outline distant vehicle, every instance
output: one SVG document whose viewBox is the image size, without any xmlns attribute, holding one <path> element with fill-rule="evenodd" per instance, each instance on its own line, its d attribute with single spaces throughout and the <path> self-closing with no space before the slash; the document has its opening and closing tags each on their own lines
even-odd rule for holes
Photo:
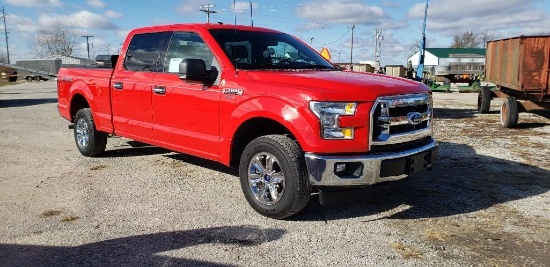
<svg viewBox="0 0 550 267">
<path fill-rule="evenodd" d="M 96 63 L 96 66 L 99 68 L 112 68 L 113 66 L 112 59 L 111 59 L 113 55 L 97 55 L 95 59 Z"/>
</svg>

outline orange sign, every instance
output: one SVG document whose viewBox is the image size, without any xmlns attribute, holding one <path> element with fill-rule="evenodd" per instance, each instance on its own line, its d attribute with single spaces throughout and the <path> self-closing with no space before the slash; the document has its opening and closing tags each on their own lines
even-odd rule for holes
<svg viewBox="0 0 550 267">
<path fill-rule="evenodd" d="M 323 48 L 320 53 L 325 59 L 330 60 L 331 60 L 331 56 L 329 51 L 328 48 Z"/>
</svg>

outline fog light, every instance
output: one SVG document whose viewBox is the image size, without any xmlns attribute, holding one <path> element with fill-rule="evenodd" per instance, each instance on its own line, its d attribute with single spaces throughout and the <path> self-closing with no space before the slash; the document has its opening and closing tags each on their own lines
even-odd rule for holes
<svg viewBox="0 0 550 267">
<path fill-rule="evenodd" d="M 342 172 L 346 170 L 346 164 L 336 164 L 336 172 Z"/>
</svg>

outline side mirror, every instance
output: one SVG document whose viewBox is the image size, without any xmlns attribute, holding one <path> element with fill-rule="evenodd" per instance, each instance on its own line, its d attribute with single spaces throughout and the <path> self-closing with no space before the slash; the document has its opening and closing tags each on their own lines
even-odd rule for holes
<svg viewBox="0 0 550 267">
<path fill-rule="evenodd" d="M 179 65 L 179 69 L 180 79 L 193 81 L 197 81 L 204 82 L 208 81 L 209 77 L 207 74 L 206 65 L 203 59 L 196 59 L 188 58 L 183 60 Z"/>
</svg>

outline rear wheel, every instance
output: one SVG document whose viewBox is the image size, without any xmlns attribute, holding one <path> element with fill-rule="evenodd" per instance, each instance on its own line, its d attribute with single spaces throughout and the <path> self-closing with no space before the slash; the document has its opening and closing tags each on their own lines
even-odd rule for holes
<svg viewBox="0 0 550 267">
<path fill-rule="evenodd" d="M 93 118 L 91 110 L 92 109 L 86 108 L 77 111 L 75 118 L 74 135 L 77 147 L 81 154 L 85 156 L 92 157 L 99 155 L 105 151 L 106 147 L 107 139 L 107 133 L 97 131 Z"/>
<path fill-rule="evenodd" d="M 491 96 L 491 92 L 489 88 L 487 87 L 482 87 L 479 92 L 478 95 L 478 103 L 477 108 L 478 106 L 478 112 L 481 114 L 485 114 L 489 112 L 490 108 Z"/>
<path fill-rule="evenodd" d="M 281 135 L 269 135 L 254 139 L 246 147 L 240 160 L 239 173 L 242 189 L 247 200 L 252 207 L 259 213 L 267 217 L 278 219 L 282 219 L 295 214 L 302 210 L 308 202 L 313 188 L 309 184 L 303 152 L 297 143 L 289 137 Z"/>
<path fill-rule="evenodd" d="M 519 113 L 517 100 L 513 97 L 509 96 L 505 98 L 501 106 L 500 113 L 501 123 L 503 127 L 508 128 L 512 128 L 516 126 L 517 125 Z"/>
</svg>

